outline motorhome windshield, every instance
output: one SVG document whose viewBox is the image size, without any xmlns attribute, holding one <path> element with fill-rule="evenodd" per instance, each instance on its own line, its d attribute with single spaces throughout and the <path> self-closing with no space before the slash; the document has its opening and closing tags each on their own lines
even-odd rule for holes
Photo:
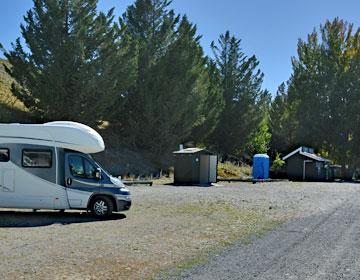
<svg viewBox="0 0 360 280">
<path fill-rule="evenodd" d="M 109 177 L 112 177 L 112 175 L 104 168 L 90 155 L 89 155 L 90 157 L 97 166 L 99 168 Z"/>
</svg>

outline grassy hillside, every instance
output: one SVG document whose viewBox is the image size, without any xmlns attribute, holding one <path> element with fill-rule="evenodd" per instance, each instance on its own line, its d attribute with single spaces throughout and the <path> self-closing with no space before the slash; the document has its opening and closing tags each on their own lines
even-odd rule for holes
<svg viewBox="0 0 360 280">
<path fill-rule="evenodd" d="M 7 74 L 4 68 L 4 65 L 10 65 L 4 60 L 0 59 L 0 122 L 27 122 L 28 116 L 25 108 L 23 104 L 12 95 L 11 90 L 11 84 L 13 83 L 13 79 Z"/>
<path fill-rule="evenodd" d="M 98 127 L 101 131 L 98 132 L 104 137 L 107 147 L 106 151 L 96 155 L 96 159 L 106 168 L 115 175 L 120 175 L 133 174 L 137 175 L 154 174 L 159 170 L 153 166 L 149 160 L 145 157 L 144 153 L 138 153 L 119 146 L 117 139 L 119 137 L 103 127 Z M 9 66 L 7 61 L 0 59 L 0 123 L 9 123 L 13 122 L 20 123 L 32 123 L 37 122 L 36 117 L 31 115 L 26 109 L 23 104 L 12 95 L 11 90 L 11 85 L 14 81 L 6 72 L 3 65 Z"/>
<path fill-rule="evenodd" d="M 11 93 L 11 85 L 13 81 L 11 77 L 7 74 L 4 68 L 4 65 L 10 66 L 9 65 L 5 60 L 0 60 L 0 103 L 5 104 L 10 106 L 14 106 L 17 108 L 22 109 L 24 108 L 22 104 L 14 98 L 12 94 Z"/>
<path fill-rule="evenodd" d="M 10 89 L 12 81 L 11 77 L 7 74 L 4 68 L 4 65 L 8 65 L 8 63 L 6 61 L 2 60 L 0 60 L 0 102 L 3 103 L 7 103 L 11 101 L 13 99 L 11 93 Z"/>
</svg>

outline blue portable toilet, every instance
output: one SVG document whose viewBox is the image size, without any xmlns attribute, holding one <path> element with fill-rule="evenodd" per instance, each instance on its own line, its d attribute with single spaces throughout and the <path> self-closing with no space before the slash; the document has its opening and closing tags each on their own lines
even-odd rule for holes
<svg viewBox="0 0 360 280">
<path fill-rule="evenodd" d="M 269 160 L 269 156 L 265 154 L 255 154 L 253 158 L 253 179 L 269 179 L 269 164 L 270 166 Z"/>
</svg>

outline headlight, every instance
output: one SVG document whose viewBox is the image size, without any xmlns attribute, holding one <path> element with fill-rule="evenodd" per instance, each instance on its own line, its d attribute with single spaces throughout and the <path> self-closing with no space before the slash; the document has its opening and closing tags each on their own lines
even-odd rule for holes
<svg viewBox="0 0 360 280">
<path fill-rule="evenodd" d="M 129 190 L 125 189 L 120 189 L 119 192 L 120 195 L 124 195 L 129 196 L 131 195 Z"/>
<path fill-rule="evenodd" d="M 119 200 L 131 201 L 131 195 L 116 195 L 116 198 Z"/>
</svg>

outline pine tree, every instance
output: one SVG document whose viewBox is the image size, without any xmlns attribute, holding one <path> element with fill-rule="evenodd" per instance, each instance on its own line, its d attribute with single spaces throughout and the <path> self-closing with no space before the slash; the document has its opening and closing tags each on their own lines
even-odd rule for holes
<svg viewBox="0 0 360 280">
<path fill-rule="evenodd" d="M 216 102 L 221 101 L 220 91 L 214 85 L 211 66 L 207 67 L 207 62 L 199 42 L 200 38 L 197 34 L 196 27 L 189 22 L 187 18 L 176 15 L 173 10 L 169 9 L 170 1 L 164 0 L 138 0 L 130 6 L 120 20 L 120 26 L 124 26 L 125 34 L 136 42 L 137 50 L 136 56 L 137 62 L 137 68 L 134 86 L 129 88 L 126 98 L 125 112 L 119 112 L 119 121 L 123 126 L 123 137 L 133 149 L 143 151 L 151 151 L 154 158 L 161 160 L 171 155 L 171 151 L 177 148 L 179 144 L 190 138 L 194 128 L 203 126 L 207 119 L 204 114 L 205 108 L 214 108 Z"/>
<path fill-rule="evenodd" d="M 306 41 L 299 40 L 298 47 L 298 56 L 292 60 L 293 68 L 293 73 L 288 83 L 287 93 L 277 97 L 273 105 L 273 118 L 276 114 L 275 110 L 280 110 L 283 115 L 278 117 L 283 127 L 290 128 L 279 134 L 285 135 L 286 131 L 293 136 L 293 144 L 312 146 L 317 149 L 325 151 L 333 159 L 337 162 L 343 164 L 360 163 L 357 159 L 359 139 L 358 129 L 359 125 L 359 69 L 360 39 L 359 35 L 360 29 L 354 32 L 353 25 L 337 18 L 322 25 L 318 31 L 314 30 L 308 37 Z M 278 132 L 274 126 L 274 135 Z M 280 148 L 280 142 L 274 145 Z"/>
<path fill-rule="evenodd" d="M 264 116 L 260 109 L 260 105 L 263 101 L 262 98 L 268 95 L 261 90 L 261 86 L 263 79 L 263 75 L 258 68 L 259 63 L 255 56 L 248 57 L 241 51 L 240 42 L 241 41 L 230 35 L 230 31 L 221 35 L 217 45 L 213 42 L 212 47 L 215 57 L 215 61 L 220 72 L 221 76 L 221 85 L 225 106 L 220 116 L 220 120 L 212 136 L 212 142 L 217 149 L 224 155 L 239 155 L 250 152 L 248 148 L 253 136 Z"/>
<path fill-rule="evenodd" d="M 200 110 L 200 116 L 197 122 L 194 127 L 189 139 L 197 143 L 208 145 L 211 146 L 211 136 L 218 124 L 220 115 L 223 110 L 224 106 L 224 101 L 221 86 L 221 77 L 218 69 L 215 63 L 209 58 L 207 60 L 207 72 L 206 76 L 207 78 L 208 90 L 204 92 L 206 96 Z"/>
<path fill-rule="evenodd" d="M 121 57 L 119 48 L 124 46 L 118 42 L 118 29 L 113 23 L 113 9 L 106 14 L 97 12 L 97 0 L 63 0 L 59 1 L 47 0 L 34 0 L 34 7 L 28 11 L 24 18 L 25 24 L 21 26 L 21 32 L 27 48 L 23 47 L 19 38 L 13 46 L 12 51 L 5 51 L 5 55 L 12 66 L 6 69 L 17 82 L 12 85 L 12 93 L 40 120 L 73 120 L 93 124 L 104 118 L 111 107 L 121 104 L 121 93 L 127 83 L 122 80 L 125 74 L 123 69 L 128 69 L 127 61 Z"/>
<path fill-rule="evenodd" d="M 274 99 L 271 103 L 271 107 L 269 113 L 269 123 L 270 131 L 272 135 L 270 147 L 271 153 L 273 155 L 280 153 L 284 154 L 285 153 L 292 149 L 298 148 L 299 145 L 303 145 L 295 136 L 298 124 L 294 118 L 292 107 L 288 99 L 286 84 L 282 83 L 279 87 L 276 95 Z"/>
</svg>

